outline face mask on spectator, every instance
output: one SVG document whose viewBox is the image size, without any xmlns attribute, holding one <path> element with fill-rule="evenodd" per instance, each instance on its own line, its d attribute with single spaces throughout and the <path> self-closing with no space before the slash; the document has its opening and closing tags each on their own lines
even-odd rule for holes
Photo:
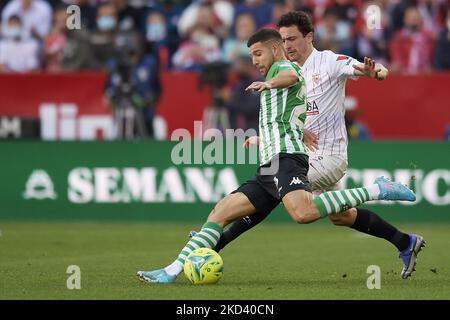
<svg viewBox="0 0 450 320">
<path fill-rule="evenodd" d="M 351 32 L 350 25 L 347 23 L 340 22 L 336 24 L 335 34 L 336 40 L 342 40 L 347 39 L 351 36 Z"/>
<path fill-rule="evenodd" d="M 97 19 L 97 25 L 100 30 L 105 31 L 109 31 L 114 29 L 116 25 L 116 21 L 115 17 L 111 16 L 103 16 Z"/>
<path fill-rule="evenodd" d="M 21 27 L 7 27 L 4 31 L 4 33 L 6 38 L 15 39 L 19 39 L 21 35 L 22 29 L 21 31 Z"/>
<path fill-rule="evenodd" d="M 419 30 L 419 26 L 414 24 L 412 25 L 408 25 L 407 28 L 413 33 L 417 32 Z"/>
<path fill-rule="evenodd" d="M 164 24 L 160 23 L 149 23 L 151 24 L 147 24 L 146 31 L 146 37 L 148 41 L 152 41 L 154 42 L 163 40 L 166 36 L 166 27 Z"/>
</svg>

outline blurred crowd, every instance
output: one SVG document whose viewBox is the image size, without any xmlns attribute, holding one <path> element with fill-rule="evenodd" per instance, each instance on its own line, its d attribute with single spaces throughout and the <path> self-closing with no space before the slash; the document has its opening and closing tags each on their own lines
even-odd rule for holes
<svg viewBox="0 0 450 320">
<path fill-rule="evenodd" d="M 231 62 L 247 54 L 246 41 L 255 30 L 262 27 L 275 27 L 277 19 L 283 14 L 291 10 L 303 10 L 309 12 L 313 18 L 315 27 L 315 46 L 319 49 L 328 49 L 359 58 L 369 56 L 391 67 L 392 71 L 414 74 L 450 68 L 450 6 L 448 0 L 231 0 L 108 0 L 0 0 L 1 33 L 0 44 L 0 70 L 14 72 L 74 70 L 87 69 L 106 69 L 112 59 L 122 59 L 121 55 L 132 55 L 135 60 L 153 69 L 155 64 L 164 69 L 199 70 L 202 64 L 218 61 Z M 73 4 L 80 8 L 80 29 L 67 29 L 67 22 L 75 19 L 67 14 L 67 7 Z"/>
<path fill-rule="evenodd" d="M 438 70 L 450 70 L 450 0 L 198 0 L 194 1 L 174 0 L 0 0 L 0 72 L 31 72 L 35 71 L 56 72 L 67 70 L 105 70 L 109 75 L 107 93 L 112 102 L 119 103 L 125 93 L 132 103 L 143 107 L 155 104 L 161 92 L 159 76 L 160 70 L 188 70 L 201 71 L 204 64 L 221 63 L 231 66 L 237 75 L 237 81 L 222 96 L 224 102 L 232 111 L 234 100 L 254 105 L 258 101 L 258 97 L 240 96 L 240 88 L 257 76 L 251 67 L 247 52 L 246 41 L 255 30 L 262 27 L 276 27 L 276 22 L 281 15 L 292 10 L 304 10 L 312 16 L 315 27 L 315 47 L 320 50 L 328 49 L 360 59 L 369 56 L 390 67 L 390 71 L 406 74 L 420 74 Z M 230 119 L 234 126 L 242 127 L 239 121 L 254 121 L 254 108 L 241 107 L 243 114 Z M 74 4 L 80 10 L 68 11 L 67 7 Z M 152 108 L 144 108 L 151 120 Z"/>
</svg>

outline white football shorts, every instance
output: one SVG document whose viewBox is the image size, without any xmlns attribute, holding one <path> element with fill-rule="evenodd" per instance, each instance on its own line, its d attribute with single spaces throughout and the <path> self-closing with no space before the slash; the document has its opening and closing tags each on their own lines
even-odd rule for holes
<svg viewBox="0 0 450 320">
<path fill-rule="evenodd" d="M 309 155 L 309 164 L 308 178 L 314 194 L 319 194 L 328 191 L 332 191 L 341 189 L 340 182 L 341 178 L 346 174 L 348 163 L 344 158 L 339 156 L 320 155 L 312 151 Z"/>
</svg>

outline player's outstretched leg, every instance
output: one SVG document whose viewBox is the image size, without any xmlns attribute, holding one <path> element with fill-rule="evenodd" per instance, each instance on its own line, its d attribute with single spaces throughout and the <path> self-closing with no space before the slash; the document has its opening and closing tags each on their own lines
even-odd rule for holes
<svg viewBox="0 0 450 320">
<path fill-rule="evenodd" d="M 138 271 L 137 274 L 140 280 L 152 283 L 171 283 L 175 281 L 178 274 L 183 270 L 184 262 L 189 254 L 196 249 L 201 248 L 213 248 L 217 243 L 223 231 L 221 226 L 216 223 L 207 221 L 203 226 L 200 231 L 193 237 L 189 241 L 182 250 L 175 261 L 170 265 L 168 267 L 152 271 Z"/>
<path fill-rule="evenodd" d="M 352 207 L 355 207 L 363 203 L 374 200 L 386 200 L 393 201 L 397 200 L 402 201 L 415 201 L 416 197 L 414 193 L 410 189 L 403 185 L 383 177 L 378 177 L 372 186 L 359 188 L 325 192 L 314 198 L 314 202 L 316 205 L 321 217 L 325 217 L 329 214 L 343 212 Z"/>
<path fill-rule="evenodd" d="M 184 263 L 189 254 L 196 249 L 201 248 L 214 248 L 217 244 L 223 231 L 223 227 L 236 220 L 242 217 L 253 214 L 256 210 L 247 197 L 240 192 L 229 195 L 217 203 L 215 207 L 210 214 L 207 221 L 203 226 L 200 231 L 191 238 L 181 251 L 175 261 L 168 266 L 164 268 L 151 271 L 138 271 L 137 275 L 141 281 L 152 283 L 171 283 L 175 281 L 178 274 L 183 271 Z"/>
<path fill-rule="evenodd" d="M 247 231 L 254 227 L 264 220 L 271 212 L 264 213 L 259 211 L 254 214 L 240 219 L 232 223 L 223 233 L 217 244 L 213 249 L 217 252 L 223 249 L 226 245 L 234 240 L 242 234 Z M 193 229 L 189 234 L 190 239 L 198 233 Z"/>
<path fill-rule="evenodd" d="M 337 214 L 331 214 L 329 217 L 333 224 L 340 226 L 346 226 L 363 233 L 379 238 L 385 239 L 396 247 L 400 255 L 401 260 L 403 264 L 403 269 L 401 273 L 403 279 L 404 278 L 404 274 L 409 276 L 414 270 L 414 264 L 417 258 L 420 248 L 415 251 L 412 249 L 416 246 L 415 242 L 424 243 L 423 237 L 412 234 L 405 233 L 386 221 L 376 213 L 366 209 L 358 208 L 351 208 L 345 212 Z"/>
<path fill-rule="evenodd" d="M 408 247 L 404 250 L 400 252 L 399 256 L 402 260 L 404 266 L 401 273 L 401 278 L 406 279 L 415 271 L 415 267 L 417 262 L 417 257 L 418 253 L 422 250 L 426 243 L 422 236 L 414 234 L 410 235 L 410 242 Z"/>
</svg>

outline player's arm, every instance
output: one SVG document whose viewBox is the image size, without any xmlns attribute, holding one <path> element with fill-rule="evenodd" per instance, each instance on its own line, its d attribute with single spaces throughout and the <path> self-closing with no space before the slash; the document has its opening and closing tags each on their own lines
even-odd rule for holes
<svg viewBox="0 0 450 320">
<path fill-rule="evenodd" d="M 316 135 L 312 132 L 306 129 L 303 129 L 304 137 L 304 142 L 309 149 L 315 152 L 318 148 L 318 139 Z M 248 148 L 253 145 L 258 146 L 260 143 L 260 137 L 258 136 L 251 136 L 245 140 L 244 145 L 243 143 L 243 148 Z"/>
<path fill-rule="evenodd" d="M 252 145 L 258 146 L 260 143 L 260 137 L 258 136 L 252 136 L 248 138 L 244 141 L 243 148 L 248 148 Z"/>
<path fill-rule="evenodd" d="M 268 81 L 264 82 L 254 82 L 244 90 L 256 91 L 260 92 L 264 90 L 269 89 L 287 88 L 292 86 L 299 81 L 299 77 L 297 73 L 293 70 L 284 70 L 280 72 L 274 77 Z"/>
<path fill-rule="evenodd" d="M 354 75 L 357 76 L 365 76 L 376 79 L 381 81 L 386 79 L 388 75 L 388 69 L 381 64 L 377 63 L 372 59 L 367 57 L 364 58 L 364 63 L 360 64 L 357 64 L 353 65 L 354 71 Z"/>
</svg>

